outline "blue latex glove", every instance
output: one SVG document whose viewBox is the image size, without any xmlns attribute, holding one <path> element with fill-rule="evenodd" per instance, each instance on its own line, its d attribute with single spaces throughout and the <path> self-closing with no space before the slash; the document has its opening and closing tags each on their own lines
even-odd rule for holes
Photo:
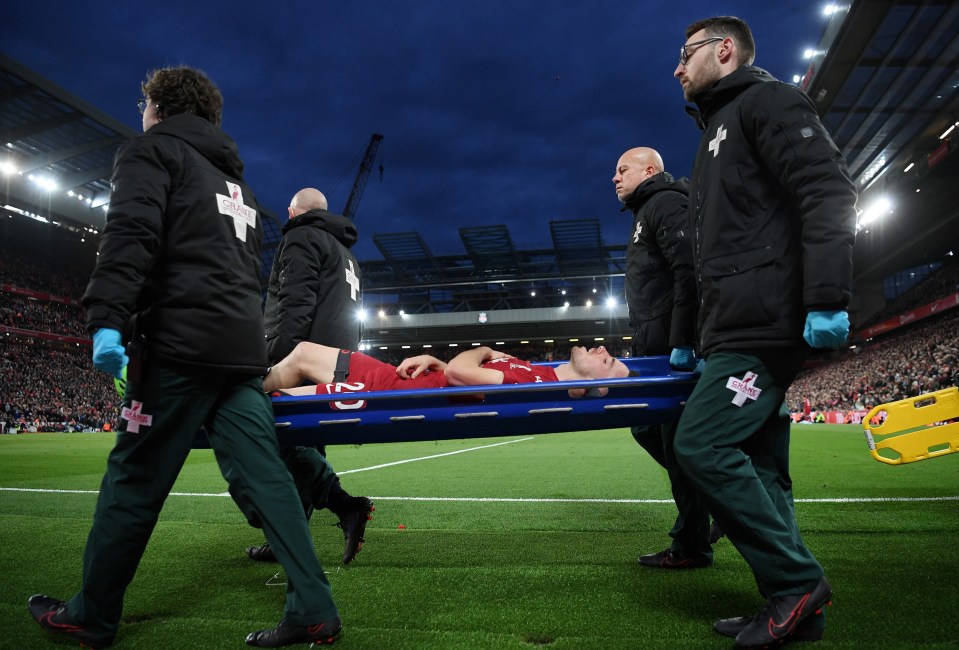
<svg viewBox="0 0 959 650">
<path fill-rule="evenodd" d="M 121 335 L 119 331 L 111 328 L 100 328 L 93 336 L 93 365 L 98 369 L 107 373 L 116 378 L 120 378 L 122 369 L 128 364 L 129 360 L 121 343 Z"/>
<path fill-rule="evenodd" d="M 700 358 L 697 363 L 695 368 L 693 371 L 694 376 L 701 376 L 705 369 L 706 361 L 704 358 Z"/>
<path fill-rule="evenodd" d="M 680 346 L 672 349 L 669 360 L 670 367 L 675 370 L 688 371 L 693 371 L 696 366 L 696 358 L 693 348 L 686 346 Z"/>
<path fill-rule="evenodd" d="M 807 314 L 803 337 L 812 348 L 836 348 L 846 342 L 850 327 L 847 311 L 812 311 Z"/>
</svg>

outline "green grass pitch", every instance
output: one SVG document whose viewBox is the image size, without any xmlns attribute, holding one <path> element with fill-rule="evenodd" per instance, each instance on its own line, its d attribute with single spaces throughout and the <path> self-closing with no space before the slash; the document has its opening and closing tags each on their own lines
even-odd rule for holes
<svg viewBox="0 0 959 650">
<path fill-rule="evenodd" d="M 665 549 L 674 513 L 665 474 L 623 430 L 494 439 L 330 447 L 329 455 L 349 493 L 374 497 L 377 509 L 364 548 L 350 568 L 339 566 L 343 538 L 328 510 L 315 514 L 312 526 L 317 551 L 327 570 L 345 627 L 336 647 L 355 649 L 544 649 L 731 648 L 733 642 L 710 631 L 714 618 L 755 613 L 762 604 L 748 567 L 726 538 L 716 544 L 713 568 L 668 573 L 638 566 L 636 555 Z M 859 426 L 794 426 L 791 460 L 799 523 L 805 540 L 825 567 L 835 591 L 825 638 L 816 648 L 954 648 L 959 646 L 959 454 L 892 468 L 871 459 Z M 260 532 L 248 526 L 226 492 L 211 451 L 194 450 L 168 502 L 128 594 L 116 648 L 241 648 L 246 633 L 277 623 L 285 594 L 279 567 L 247 561 L 243 548 L 261 541 Z M 81 557 L 112 434 L 30 434 L 0 438 L 0 648 L 70 647 L 35 625 L 26 610 L 26 598 L 39 591 L 65 599 L 79 588 Z"/>
</svg>

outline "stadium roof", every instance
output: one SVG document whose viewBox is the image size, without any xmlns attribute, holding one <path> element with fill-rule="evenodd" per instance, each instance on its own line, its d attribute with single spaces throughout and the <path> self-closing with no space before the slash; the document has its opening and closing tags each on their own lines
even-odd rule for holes
<svg viewBox="0 0 959 650">
<path fill-rule="evenodd" d="M 858 286 L 875 283 L 897 270 L 942 259 L 959 240 L 959 207 L 953 186 L 959 174 L 959 71 L 959 4 L 950 0 L 857 0 L 850 5 L 835 5 L 819 46 L 809 52 L 809 69 L 800 82 L 816 103 L 826 125 L 846 157 L 860 193 L 861 227 L 854 253 Z M 413 313 L 504 308 L 540 308 L 569 297 L 574 304 L 621 294 L 625 244 L 605 245 L 597 220 L 570 219 L 550 222 L 553 249 L 518 251 L 506 225 L 460 228 L 463 255 L 435 256 L 420 233 L 379 234 L 373 239 L 385 259 L 363 262 L 365 294 L 393 298 L 384 302 Z M 42 220 L 58 221 L 72 228 L 99 230 L 103 226 L 113 157 L 120 144 L 136 132 L 0 54 L 0 166 L 5 176 L 5 209 Z M 269 269 L 280 226 L 274 219 L 265 219 L 264 269 Z"/>
<path fill-rule="evenodd" d="M 959 243 L 959 208 L 954 187 L 959 174 L 959 136 L 959 4 L 951 0 L 860 0 L 845 8 L 837 5 L 817 50 L 808 53 L 811 63 L 801 84 L 815 102 L 825 125 L 844 154 L 860 193 L 860 230 L 854 251 L 857 282 L 872 282 L 903 268 L 940 260 Z"/>
</svg>

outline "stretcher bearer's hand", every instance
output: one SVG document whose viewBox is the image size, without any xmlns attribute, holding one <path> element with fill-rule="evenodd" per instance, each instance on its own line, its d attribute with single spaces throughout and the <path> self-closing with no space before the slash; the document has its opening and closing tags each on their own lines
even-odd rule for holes
<svg viewBox="0 0 959 650">
<path fill-rule="evenodd" d="M 669 364 L 672 369 L 683 371 L 693 371 L 696 367 L 697 360 L 693 348 L 686 346 L 681 346 L 673 348 L 670 355 Z"/>
<path fill-rule="evenodd" d="M 128 364 L 129 360 L 121 343 L 121 335 L 119 331 L 111 328 L 100 328 L 93 336 L 93 364 L 96 368 L 109 374 L 115 378 L 120 378 L 122 369 Z"/>
<path fill-rule="evenodd" d="M 396 371 L 397 375 L 403 379 L 412 379 L 418 377 L 426 370 L 435 371 L 441 371 L 445 369 L 446 364 L 433 356 L 427 355 L 420 355 L 418 356 L 405 359 L 397 366 Z"/>
<path fill-rule="evenodd" d="M 807 315 L 804 331 L 804 339 L 813 348 L 825 348 L 834 349 L 846 342 L 849 333 L 850 325 L 847 312 L 843 311 L 810 311 Z"/>
</svg>

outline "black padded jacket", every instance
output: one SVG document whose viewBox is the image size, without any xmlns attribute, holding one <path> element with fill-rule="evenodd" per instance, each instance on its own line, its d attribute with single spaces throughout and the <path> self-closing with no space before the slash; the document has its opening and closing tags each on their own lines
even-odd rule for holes
<svg viewBox="0 0 959 650">
<path fill-rule="evenodd" d="M 849 304 L 852 286 L 852 248 L 855 236 L 857 194 L 843 157 L 821 123 L 811 100 L 797 87 L 780 82 L 760 68 L 744 65 L 695 97 L 700 127 L 704 130 L 695 161 L 689 195 L 689 214 L 694 234 L 694 253 L 699 295 L 698 336 L 703 355 L 719 349 L 748 349 L 801 346 L 806 313 L 815 309 L 841 310 Z"/>
<path fill-rule="evenodd" d="M 686 179 L 675 180 L 667 171 L 645 179 L 625 201 L 625 207 L 633 213 L 633 226 L 627 249 L 625 288 L 630 324 L 634 331 L 633 350 L 636 355 L 655 355 L 668 354 L 671 348 L 682 346 L 695 347 L 696 288 L 692 257 L 692 239 L 688 221 L 688 184 Z"/>
<path fill-rule="evenodd" d="M 361 304 L 360 292 L 361 272 L 359 264 L 349 249 L 356 243 L 358 236 L 355 226 L 348 218 L 322 210 L 311 210 L 288 220 L 283 229 L 283 237 L 277 249 L 268 287 L 265 311 L 266 333 L 270 362 L 276 363 L 290 353 L 299 341 L 306 341 L 343 349 L 358 350 L 362 324 L 357 316 L 357 309 Z"/>
<path fill-rule="evenodd" d="M 115 158 L 110 205 L 96 265 L 82 300 L 86 309 L 88 330 L 107 327 L 124 331 L 127 341 L 134 332 L 146 336 L 150 357 L 182 365 L 222 369 L 251 374 L 263 374 L 267 365 L 259 281 L 262 228 L 256 199 L 242 178 L 243 165 L 234 142 L 221 129 L 194 115 L 182 114 L 169 117 L 123 146 Z"/>
</svg>

